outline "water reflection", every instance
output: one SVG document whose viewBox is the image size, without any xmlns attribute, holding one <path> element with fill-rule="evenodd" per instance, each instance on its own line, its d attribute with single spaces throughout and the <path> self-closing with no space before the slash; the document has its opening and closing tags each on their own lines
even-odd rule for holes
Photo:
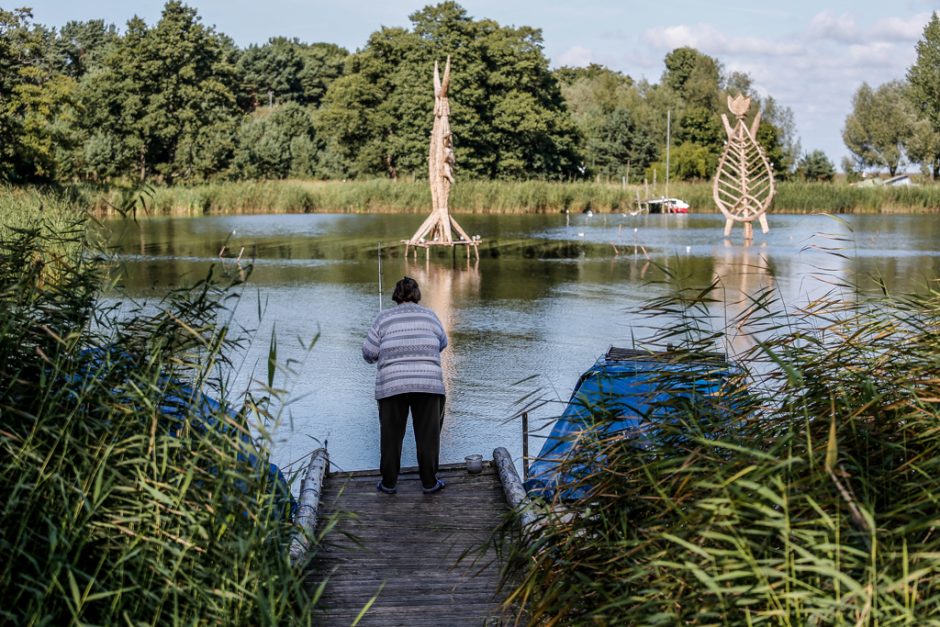
<svg viewBox="0 0 940 627">
<path fill-rule="evenodd" d="M 726 239 L 722 247 L 716 247 L 714 256 L 713 279 L 720 288 L 721 307 L 723 308 L 723 326 L 727 325 L 725 340 L 727 353 L 732 356 L 741 355 L 755 346 L 756 340 L 744 314 L 752 309 L 754 301 L 761 293 L 778 288 L 766 243 L 735 245 Z"/>
</svg>

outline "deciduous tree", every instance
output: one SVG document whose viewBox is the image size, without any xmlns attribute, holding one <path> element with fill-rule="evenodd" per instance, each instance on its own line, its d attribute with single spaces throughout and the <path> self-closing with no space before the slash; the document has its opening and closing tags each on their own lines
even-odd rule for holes
<svg viewBox="0 0 940 627">
<path fill-rule="evenodd" d="M 350 161 L 350 175 L 382 173 L 393 178 L 404 172 L 422 176 L 426 170 L 427 138 L 432 119 L 431 71 L 434 63 L 452 54 L 451 119 L 458 169 L 471 175 L 485 177 L 542 176 L 559 179 L 575 175 L 581 159 L 577 152 L 578 136 L 542 50 L 541 32 L 528 27 L 504 27 L 491 20 L 474 20 L 455 2 L 445 2 L 419 10 L 411 16 L 412 29 L 385 29 L 373 34 L 364 48 L 349 59 L 346 75 L 331 84 L 318 117 L 318 129 L 329 144 L 342 150 Z"/>
<path fill-rule="evenodd" d="M 294 101 L 271 108 L 262 107 L 246 118 L 239 129 L 237 147 L 233 164 L 238 178 L 259 179 L 282 179 L 291 176 L 303 177 L 313 175 L 317 170 L 315 136 L 311 113 L 307 108 Z"/>
<path fill-rule="evenodd" d="M 863 83 L 853 98 L 853 110 L 846 119 L 843 135 L 845 144 L 855 158 L 860 169 L 885 167 L 893 177 L 904 161 L 904 147 L 911 130 L 911 122 L 908 109 L 905 102 L 904 85 L 898 81 L 893 81 L 872 89 L 867 83 Z"/>
<path fill-rule="evenodd" d="M 141 179 L 157 174 L 167 182 L 204 179 L 226 169 L 234 148 L 234 139 L 239 120 L 233 87 L 235 72 L 231 64 L 233 44 L 230 40 L 202 24 L 195 10 L 175 0 L 165 5 L 160 21 L 151 29 L 139 18 L 132 19 L 123 38 L 107 57 L 100 73 L 87 76 L 84 82 L 90 131 L 98 147 L 111 146 L 122 171 L 129 174 L 131 170 Z"/>
<path fill-rule="evenodd" d="M 909 147 L 912 159 L 924 165 L 935 180 L 940 174 L 940 116 L 940 17 L 935 11 L 924 29 L 922 37 L 916 45 L 917 58 L 906 74 L 909 84 L 909 97 L 919 115 L 926 123 L 916 124 Z"/>
</svg>

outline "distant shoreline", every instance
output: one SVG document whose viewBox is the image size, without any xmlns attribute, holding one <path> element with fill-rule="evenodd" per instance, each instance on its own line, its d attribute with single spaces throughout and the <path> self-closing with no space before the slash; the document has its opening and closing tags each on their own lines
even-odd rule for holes
<svg viewBox="0 0 940 627">
<path fill-rule="evenodd" d="M 79 185 L 58 188 L 8 187 L 0 189 L 6 206 L 53 196 L 79 209 L 86 209 L 98 216 L 118 215 L 133 211 L 137 217 L 283 213 L 424 213 L 432 206 L 427 181 L 399 181 L 376 179 L 359 181 L 319 181 L 297 180 L 220 182 L 192 186 L 146 187 L 131 191 Z M 636 200 L 665 195 L 664 186 L 624 185 L 598 182 L 498 181 L 458 181 L 452 190 L 450 206 L 454 213 L 484 213 L 507 214 L 582 212 L 590 210 L 596 213 L 624 213 L 636 209 Z M 773 213 L 894 214 L 940 213 L 940 184 L 899 187 L 854 187 L 845 183 L 780 182 L 772 209 Z M 712 200 L 710 182 L 670 184 L 668 195 L 690 203 L 692 213 L 706 214 L 718 212 Z"/>
</svg>

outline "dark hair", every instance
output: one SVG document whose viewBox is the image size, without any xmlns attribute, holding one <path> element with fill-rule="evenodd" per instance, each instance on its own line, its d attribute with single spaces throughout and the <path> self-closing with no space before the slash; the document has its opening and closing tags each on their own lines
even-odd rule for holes
<svg viewBox="0 0 940 627">
<path fill-rule="evenodd" d="M 405 276 L 397 282 L 392 297 L 393 301 L 399 304 L 406 302 L 418 303 L 421 299 L 421 292 L 417 282 L 409 277 Z"/>
</svg>

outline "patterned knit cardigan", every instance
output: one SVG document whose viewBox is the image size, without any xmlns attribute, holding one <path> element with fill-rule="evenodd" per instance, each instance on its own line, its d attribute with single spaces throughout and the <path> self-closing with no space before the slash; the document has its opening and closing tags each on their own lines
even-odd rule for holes
<svg viewBox="0 0 940 627">
<path fill-rule="evenodd" d="M 406 302 L 381 312 L 375 319 L 362 347 L 363 358 L 370 363 L 377 363 L 375 398 L 381 399 L 404 393 L 419 392 L 445 394 L 441 364 L 440 353 L 448 344 L 447 336 L 436 314 L 431 310 L 417 304 Z"/>
</svg>

